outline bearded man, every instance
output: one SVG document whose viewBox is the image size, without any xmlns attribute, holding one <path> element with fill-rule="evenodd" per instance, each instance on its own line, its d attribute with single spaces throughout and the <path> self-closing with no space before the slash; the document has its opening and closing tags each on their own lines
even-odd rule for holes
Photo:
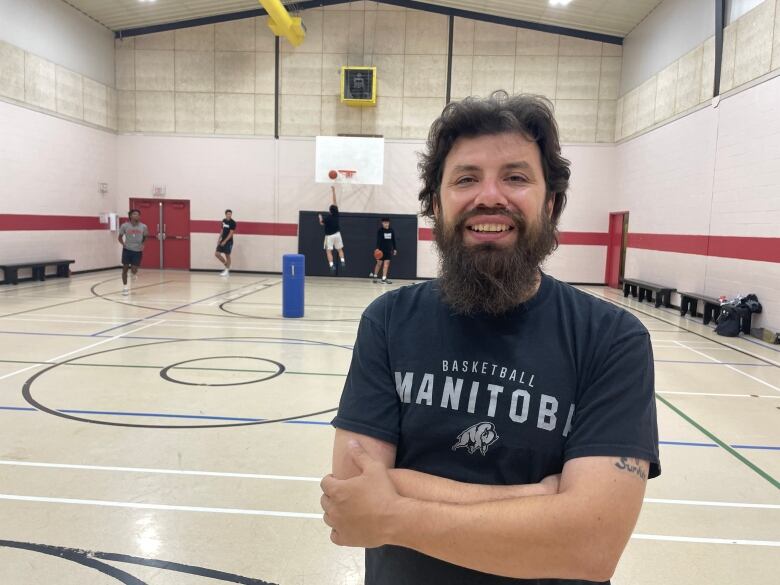
<svg viewBox="0 0 780 585">
<path fill-rule="evenodd" d="M 566 202 L 570 175 L 569 162 L 563 158 L 551 104 L 543 98 L 496 93 L 487 99 L 470 98 L 449 104 L 432 126 L 420 169 L 424 186 L 419 194 L 423 214 L 435 219 L 435 237 L 440 256 L 439 279 L 389 292 L 372 303 L 362 316 L 352 361 L 337 414 L 332 474 L 323 479 L 321 502 L 334 544 L 366 548 L 366 585 L 490 585 L 523 583 L 567 585 L 609 581 L 638 518 L 647 480 L 660 474 L 651 344 L 647 329 L 631 314 L 563 283 L 542 272 L 542 261 L 557 248 L 557 226 Z"/>
</svg>

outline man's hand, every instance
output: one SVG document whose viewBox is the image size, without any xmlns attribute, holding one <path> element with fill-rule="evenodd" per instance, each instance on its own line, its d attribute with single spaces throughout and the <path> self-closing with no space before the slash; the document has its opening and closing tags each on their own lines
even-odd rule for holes
<svg viewBox="0 0 780 585">
<path fill-rule="evenodd" d="M 394 513 L 404 500 L 397 491 L 384 464 L 372 458 L 357 441 L 349 441 L 349 453 L 354 463 L 360 471 L 360 475 L 347 480 L 338 480 L 332 475 L 326 476 L 321 483 L 322 490 L 321 505 L 325 513 L 324 518 L 325 523 L 332 528 L 331 539 L 336 545 L 369 548 L 377 547 L 391 542 Z"/>
<path fill-rule="evenodd" d="M 393 256 L 397 255 L 397 250 L 393 250 Z"/>
</svg>

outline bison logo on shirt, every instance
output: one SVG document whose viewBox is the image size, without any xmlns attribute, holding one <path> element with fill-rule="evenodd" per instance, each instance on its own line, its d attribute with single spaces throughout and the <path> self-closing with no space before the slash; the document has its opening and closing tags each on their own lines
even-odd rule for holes
<svg viewBox="0 0 780 585">
<path fill-rule="evenodd" d="M 453 452 L 462 447 L 466 447 L 469 454 L 474 454 L 478 449 L 484 457 L 490 445 L 497 441 L 499 437 L 496 431 L 494 424 L 489 422 L 480 422 L 468 428 L 459 434 L 455 443 L 452 448 Z"/>
</svg>

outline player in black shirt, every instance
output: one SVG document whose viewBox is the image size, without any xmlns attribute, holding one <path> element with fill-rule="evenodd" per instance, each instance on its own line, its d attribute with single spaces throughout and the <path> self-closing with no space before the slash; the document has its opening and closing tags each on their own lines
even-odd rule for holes
<svg viewBox="0 0 780 585">
<path fill-rule="evenodd" d="M 397 254 L 396 240 L 394 231 L 390 226 L 390 217 L 385 217 L 381 219 L 381 228 L 377 231 L 376 246 L 375 250 L 379 250 L 382 255 L 376 259 L 376 264 L 374 270 L 369 276 L 376 282 L 379 282 L 380 268 L 382 271 L 382 276 L 381 281 L 383 284 L 392 283 L 387 277 L 389 272 L 391 258 Z"/>
<path fill-rule="evenodd" d="M 231 257 L 234 240 L 234 235 L 236 228 L 236 223 L 232 218 L 232 210 L 228 209 L 225 212 L 225 217 L 222 221 L 222 230 L 220 235 L 215 253 L 215 257 L 222 262 L 225 268 L 219 275 L 228 277 L 231 264 Z"/>
<path fill-rule="evenodd" d="M 324 226 L 325 237 L 324 240 L 324 247 L 329 265 L 330 272 L 335 274 L 335 269 L 332 250 L 335 248 L 338 252 L 340 259 L 342 269 L 345 268 L 345 260 L 343 239 L 340 232 L 339 217 L 339 210 L 337 206 L 335 187 L 331 185 L 332 203 L 329 209 L 329 214 L 324 217 L 321 213 L 318 216 L 320 224 Z"/>
<path fill-rule="evenodd" d="M 336 545 L 366 547 L 366 585 L 531 585 L 569 585 L 609 581 L 637 520 L 648 480 L 660 473 L 651 342 L 646 328 L 630 313 L 543 274 L 538 267 L 557 245 L 557 227 L 569 186 L 569 162 L 562 157 L 551 103 L 542 97 L 496 93 L 488 99 L 469 98 L 448 104 L 432 128 L 421 164 L 423 214 L 432 217 L 441 260 L 439 279 L 389 292 L 372 303 L 363 314 L 337 416 L 332 475 L 322 480 L 324 517 Z"/>
</svg>

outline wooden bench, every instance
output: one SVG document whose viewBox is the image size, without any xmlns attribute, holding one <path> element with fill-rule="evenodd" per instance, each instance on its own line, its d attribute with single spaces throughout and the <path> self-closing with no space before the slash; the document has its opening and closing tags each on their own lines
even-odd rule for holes
<svg viewBox="0 0 780 585">
<path fill-rule="evenodd" d="M 676 292 L 675 288 L 668 287 L 635 279 L 624 279 L 623 286 L 624 297 L 627 297 L 630 293 L 633 297 L 637 297 L 640 302 L 644 300 L 651 302 L 654 300 L 653 293 L 655 293 L 655 307 L 658 308 L 662 304 L 666 307 L 671 307 L 671 296 L 672 292 Z"/>
<path fill-rule="evenodd" d="M 720 311 L 720 300 L 697 293 L 685 292 L 681 292 L 680 315 L 683 316 L 689 311 L 692 316 L 697 317 L 698 301 L 703 301 L 703 309 L 702 313 L 703 319 L 703 324 L 707 325 L 712 321 L 716 319 Z"/>
<path fill-rule="evenodd" d="M 0 264 L 0 270 L 3 270 L 4 278 L 0 284 L 18 284 L 19 280 L 18 273 L 18 269 L 32 268 L 32 277 L 20 279 L 23 281 L 27 280 L 44 281 L 47 276 L 65 277 L 66 278 L 70 276 L 70 264 L 75 263 L 75 260 L 49 260 L 47 261 L 37 261 L 9 264 Z M 56 266 L 56 274 L 46 275 L 46 269 L 49 266 Z"/>
</svg>

